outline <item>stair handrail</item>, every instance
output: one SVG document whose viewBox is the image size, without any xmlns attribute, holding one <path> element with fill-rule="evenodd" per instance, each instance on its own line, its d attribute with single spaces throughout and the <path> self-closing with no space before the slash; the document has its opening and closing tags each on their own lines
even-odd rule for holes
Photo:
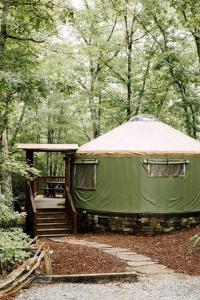
<svg viewBox="0 0 200 300">
<path fill-rule="evenodd" d="M 28 219 L 30 223 L 31 228 L 30 229 L 31 232 L 30 232 L 32 236 L 36 236 L 37 228 L 37 221 L 36 206 L 34 200 L 33 192 L 32 190 L 31 183 L 28 179 L 27 184 L 27 205 Z"/>
<path fill-rule="evenodd" d="M 70 218 L 71 223 L 73 232 L 75 235 L 77 232 L 77 212 L 71 195 L 68 187 L 66 185 L 65 188 L 65 206 L 67 210 L 68 214 Z"/>
</svg>

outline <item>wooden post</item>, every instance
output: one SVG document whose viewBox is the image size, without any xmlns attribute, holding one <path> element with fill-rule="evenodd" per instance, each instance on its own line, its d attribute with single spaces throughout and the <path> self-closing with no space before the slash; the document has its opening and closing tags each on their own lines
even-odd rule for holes
<svg viewBox="0 0 200 300">
<path fill-rule="evenodd" d="M 33 167 L 33 151 L 31 150 L 26 150 L 26 160 L 27 164 L 31 167 Z M 31 186 L 33 193 L 34 196 L 34 184 L 35 183 L 31 182 Z"/>
<path fill-rule="evenodd" d="M 33 151 L 31 150 L 26 150 L 26 161 L 28 165 L 32 167 L 33 165 Z"/>
<path fill-rule="evenodd" d="M 30 212 L 30 201 L 29 197 L 30 197 L 28 189 L 28 181 L 27 179 L 26 188 L 26 198 L 25 209 L 27 213 L 26 218 L 26 232 L 32 236 L 34 235 L 34 231 L 32 227 L 32 222 Z M 26 150 L 26 161 L 28 165 L 32 167 L 33 165 L 33 151 L 31 150 Z"/>
<path fill-rule="evenodd" d="M 68 187 L 70 193 L 70 165 L 71 157 L 71 153 L 68 154 L 66 154 L 65 158 L 64 156 L 65 164 L 65 183 L 66 187 Z"/>
<path fill-rule="evenodd" d="M 45 246 L 43 247 L 44 251 L 43 249 L 44 253 L 44 262 L 45 270 L 47 275 L 52 275 L 52 268 L 51 259 L 50 255 L 49 246 Z"/>
</svg>

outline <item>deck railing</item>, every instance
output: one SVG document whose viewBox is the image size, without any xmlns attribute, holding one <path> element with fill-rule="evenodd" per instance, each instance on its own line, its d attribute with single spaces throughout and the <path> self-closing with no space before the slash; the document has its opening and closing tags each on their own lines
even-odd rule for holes
<svg viewBox="0 0 200 300">
<path fill-rule="evenodd" d="M 53 183 L 53 182 L 58 184 L 59 186 L 59 182 L 61 184 L 65 184 L 65 177 L 63 176 L 42 176 L 35 178 L 32 182 L 34 198 L 37 194 L 38 195 L 44 194 L 44 190 L 48 185 L 49 183 Z"/>
<path fill-rule="evenodd" d="M 61 184 L 63 187 L 63 196 L 65 199 L 65 204 L 66 212 L 69 218 L 71 225 L 73 233 L 77 234 L 77 212 L 73 202 L 72 197 L 68 188 L 65 183 L 65 177 L 63 176 L 41 176 L 43 177 L 38 177 L 31 181 L 27 181 L 27 200 L 28 218 L 31 229 L 31 233 L 34 237 L 36 235 L 37 227 L 37 219 L 36 208 L 34 200 L 34 198 L 38 195 L 44 194 L 44 192 L 49 183 Z"/>
<path fill-rule="evenodd" d="M 77 232 L 77 212 L 72 199 L 70 192 L 68 187 L 66 185 L 65 190 L 65 204 L 66 210 L 70 219 L 71 224 L 73 233 L 76 234 Z"/>
<path fill-rule="evenodd" d="M 32 189 L 32 181 L 31 183 L 28 179 L 27 184 L 27 203 L 26 201 L 28 215 L 27 216 L 27 224 L 28 230 L 31 236 L 36 236 L 37 230 L 37 219 L 36 208 L 34 200 L 34 197 Z"/>
</svg>

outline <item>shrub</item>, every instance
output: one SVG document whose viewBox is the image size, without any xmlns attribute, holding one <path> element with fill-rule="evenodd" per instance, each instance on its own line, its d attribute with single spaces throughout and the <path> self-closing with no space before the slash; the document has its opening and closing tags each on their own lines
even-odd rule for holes
<svg viewBox="0 0 200 300">
<path fill-rule="evenodd" d="M 191 240 L 194 244 L 195 246 L 199 246 L 200 248 L 200 233 L 198 234 L 197 234 L 191 238 Z"/>
<path fill-rule="evenodd" d="M 29 240 L 28 236 L 24 233 L 23 232 L 21 228 L 11 228 L 8 230 L 4 229 L 0 229 L 0 257 L 1 265 L 4 270 L 10 270 L 15 263 L 23 261 L 26 258 L 30 256 L 30 253 L 22 249 L 25 246 Z"/>
<path fill-rule="evenodd" d="M 19 214 L 21 213 L 10 211 L 12 210 L 3 203 L 0 203 L 0 228 L 4 228 L 4 229 L 8 228 L 17 227 L 21 225 L 21 219 L 23 219 L 23 213 Z"/>
</svg>

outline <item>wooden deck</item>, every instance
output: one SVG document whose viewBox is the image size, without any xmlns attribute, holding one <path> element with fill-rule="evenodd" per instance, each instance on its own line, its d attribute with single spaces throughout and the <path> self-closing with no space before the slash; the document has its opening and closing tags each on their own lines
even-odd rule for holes
<svg viewBox="0 0 200 300">
<path fill-rule="evenodd" d="M 38 209 L 43 209 L 60 208 L 65 208 L 65 198 L 59 197 L 54 198 L 46 197 L 42 196 L 44 195 L 37 195 L 34 199 L 35 205 L 37 210 Z"/>
<path fill-rule="evenodd" d="M 27 199 L 26 203 L 27 207 L 27 229 L 31 236 L 49 237 L 56 236 L 61 236 L 73 233 L 77 234 L 77 214 L 69 189 L 65 184 L 65 178 L 61 176 L 51 177 L 50 175 L 45 177 L 38 177 L 31 181 L 27 180 Z M 49 182 L 56 187 L 48 186 Z M 49 193 L 45 193 L 47 188 Z M 46 197 L 48 196 L 54 196 L 52 197 Z M 54 189 L 52 193 L 53 187 Z"/>
</svg>

